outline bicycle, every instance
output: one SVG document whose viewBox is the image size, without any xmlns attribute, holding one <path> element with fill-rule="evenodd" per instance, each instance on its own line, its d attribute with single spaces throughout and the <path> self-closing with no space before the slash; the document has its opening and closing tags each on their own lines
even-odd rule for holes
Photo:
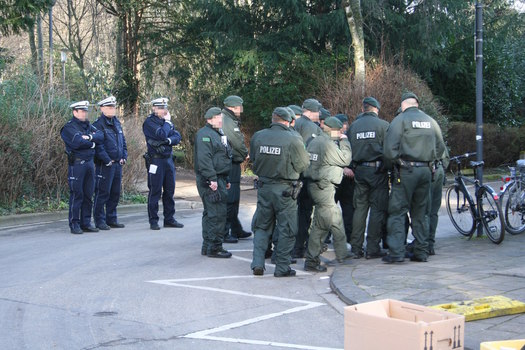
<svg viewBox="0 0 525 350">
<path fill-rule="evenodd" d="M 517 160 L 517 167 L 509 167 L 511 176 L 503 178 L 504 183 L 505 183 L 500 192 L 500 205 L 504 211 L 506 231 L 514 235 L 519 234 L 525 231 L 525 160 Z M 516 172 L 518 168 L 519 173 Z"/>
<path fill-rule="evenodd" d="M 489 185 L 481 185 L 477 177 L 477 169 L 484 165 L 484 161 L 470 161 L 470 165 L 474 171 L 474 175 L 473 179 L 462 174 L 462 160 L 467 159 L 477 153 L 468 153 L 450 158 L 451 170 L 455 179 L 455 183 L 446 190 L 446 206 L 448 214 L 454 226 L 462 235 L 467 236 L 471 239 L 473 234 L 480 225 L 483 225 L 484 231 L 492 242 L 499 245 L 504 239 L 505 230 L 504 219 L 500 205 L 498 195 Z M 467 188 L 467 183 L 474 185 L 474 198 Z M 453 165 L 457 166 L 454 173 Z"/>
</svg>

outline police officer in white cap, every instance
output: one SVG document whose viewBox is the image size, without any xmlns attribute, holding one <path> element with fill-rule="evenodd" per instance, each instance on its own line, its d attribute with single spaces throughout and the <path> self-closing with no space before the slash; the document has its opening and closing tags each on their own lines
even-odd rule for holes
<svg viewBox="0 0 525 350">
<path fill-rule="evenodd" d="M 122 175 L 122 166 L 126 163 L 127 157 L 127 148 L 125 139 L 121 124 L 116 115 L 116 106 L 117 104 L 115 96 L 111 96 L 97 103 L 101 111 L 101 116 L 92 124 L 99 130 L 103 132 L 104 136 L 104 142 L 96 146 L 95 167 L 96 178 L 95 183 L 94 212 L 94 219 L 96 227 L 102 230 L 109 230 L 110 227 L 117 228 L 123 228 L 124 224 L 118 222 L 116 208 L 120 198 Z"/>
<path fill-rule="evenodd" d="M 73 112 L 73 116 L 61 130 L 61 137 L 65 144 L 66 152 L 68 156 L 68 182 L 70 190 L 69 207 L 69 225 L 72 234 L 81 234 L 84 232 L 98 232 L 97 228 L 91 226 L 91 222 L 92 200 L 94 188 L 94 176 L 95 172 L 93 160 L 95 153 L 95 146 L 103 142 L 103 133 L 90 124 L 88 117 L 88 113 L 89 101 L 80 101 L 69 105 Z"/>
<path fill-rule="evenodd" d="M 175 219 L 175 204 L 174 200 L 175 182 L 175 168 L 172 153 L 172 147 L 180 143 L 181 139 L 180 133 L 174 128 L 168 108 L 168 98 L 158 98 L 150 102 L 152 105 L 152 113 L 148 116 L 143 124 L 143 130 L 147 144 L 147 149 L 146 158 L 148 169 L 148 186 L 149 190 L 148 201 L 148 212 L 150 227 L 153 230 L 159 230 L 158 203 L 162 194 L 164 223 L 164 227 L 182 228 L 184 225 Z"/>
</svg>

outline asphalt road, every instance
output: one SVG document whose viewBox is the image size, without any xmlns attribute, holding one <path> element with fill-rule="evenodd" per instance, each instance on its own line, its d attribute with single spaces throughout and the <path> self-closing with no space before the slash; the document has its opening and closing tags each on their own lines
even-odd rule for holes
<svg viewBox="0 0 525 350">
<path fill-rule="evenodd" d="M 342 349 L 344 342 L 343 304 L 329 288 L 329 273 L 315 275 L 304 272 L 300 263 L 296 278 L 273 278 L 273 266 L 268 265 L 265 277 L 253 277 L 250 270 L 252 239 L 244 240 L 238 244 L 225 246 L 233 252 L 232 259 L 214 259 L 201 256 L 201 210 L 177 211 L 177 219 L 186 225 L 183 229 L 149 230 L 145 212 L 121 215 L 120 220 L 127 228 L 80 235 L 71 235 L 65 221 L 10 226 L 0 231 L 0 349 L 273 349 Z M 251 218 L 255 205 L 243 206 L 243 217 Z"/>
</svg>

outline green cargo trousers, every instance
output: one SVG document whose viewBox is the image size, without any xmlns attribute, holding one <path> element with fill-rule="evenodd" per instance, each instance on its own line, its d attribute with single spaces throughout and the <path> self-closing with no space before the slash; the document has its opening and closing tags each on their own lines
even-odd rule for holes
<svg viewBox="0 0 525 350">
<path fill-rule="evenodd" d="M 433 250 L 435 242 L 435 237 L 438 221 L 438 213 L 441 206 L 442 200 L 442 193 L 444 178 L 445 176 L 443 167 L 440 163 L 437 167 L 433 177 L 433 180 L 431 184 L 431 203 L 429 219 L 430 224 L 429 233 L 429 241 L 428 245 L 429 251 Z"/>
<path fill-rule="evenodd" d="M 353 225 L 350 244 L 353 254 L 363 254 L 363 247 L 367 216 L 370 209 L 366 239 L 367 243 L 367 254 L 376 254 L 380 253 L 380 242 L 382 238 L 383 229 L 386 222 L 388 206 L 388 174 L 377 172 L 377 168 L 360 165 L 353 171 L 355 175 L 354 206 Z"/>
<path fill-rule="evenodd" d="M 290 270 L 291 256 L 291 252 L 295 243 L 295 237 L 297 233 L 297 202 L 290 196 L 283 196 L 283 192 L 290 192 L 292 188 L 291 184 L 282 182 L 276 183 L 263 183 L 259 182 L 259 186 L 257 196 L 257 208 L 252 221 L 252 229 L 254 232 L 254 240 L 253 257 L 251 265 L 252 270 L 256 267 L 265 267 L 265 253 L 268 247 L 269 241 L 276 224 L 279 235 L 277 245 L 275 248 L 275 273 L 279 274 L 283 274 Z"/>
<path fill-rule="evenodd" d="M 201 197 L 204 209 L 202 216 L 202 231 L 203 243 L 202 250 L 208 253 L 216 252 L 222 248 L 222 243 L 224 236 L 226 222 L 227 204 L 226 177 L 219 177 L 217 181 L 218 185 L 217 191 L 219 191 L 221 198 L 219 202 L 211 202 L 209 195 L 211 190 L 204 180 L 201 176 L 197 176 L 196 179 L 197 187 L 200 198 Z"/>
<path fill-rule="evenodd" d="M 306 256 L 305 265 L 312 266 L 316 266 L 320 264 L 320 256 L 323 243 L 329 232 L 333 234 L 335 254 L 337 259 L 343 259 L 348 256 L 348 251 L 346 245 L 346 237 L 341 210 L 335 203 L 335 187 L 332 183 L 324 182 L 312 182 L 308 183 L 308 191 L 314 203 L 314 209 L 313 220 L 309 235 L 308 248 Z"/>
<path fill-rule="evenodd" d="M 410 215 L 412 224 L 412 232 L 415 238 L 414 245 L 414 256 L 417 258 L 428 258 L 428 250 L 430 198 L 431 172 L 430 167 L 409 167 L 411 168 L 400 167 L 398 176 L 395 176 L 390 196 L 388 211 L 387 227 L 388 231 L 387 242 L 389 246 L 389 252 L 392 258 L 404 258 L 405 254 L 405 227 L 406 213 L 410 211 Z"/>
</svg>

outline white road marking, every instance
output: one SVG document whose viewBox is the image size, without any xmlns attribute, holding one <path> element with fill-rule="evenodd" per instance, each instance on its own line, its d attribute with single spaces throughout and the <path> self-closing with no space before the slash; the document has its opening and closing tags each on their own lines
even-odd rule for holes
<svg viewBox="0 0 525 350">
<path fill-rule="evenodd" d="M 231 258 L 238 260 L 247 262 L 251 263 L 252 260 L 250 259 L 234 255 L 233 254 Z M 300 276 L 311 275 L 311 273 L 299 270 L 296 270 L 296 275 Z M 275 264 L 267 263 L 265 263 L 265 266 L 267 266 L 275 268 Z M 244 252 L 247 250 L 235 250 L 237 251 L 231 250 L 227 250 L 230 252 L 238 252 L 242 251 Z"/>
<path fill-rule="evenodd" d="M 322 303 L 296 299 L 285 298 L 267 295 L 255 294 L 226 289 L 186 284 L 184 282 L 192 282 L 247 278 L 256 278 L 253 276 L 243 276 L 234 275 L 230 276 L 197 278 L 167 280 L 158 280 L 149 281 L 147 282 L 171 286 L 195 289 L 256 298 L 274 300 L 282 302 L 289 302 L 303 305 L 288 309 L 279 312 L 263 315 L 245 320 L 228 324 L 210 329 L 203 330 L 181 336 L 181 338 L 186 338 L 225 342 L 267 346 L 311 350 L 342 350 L 338 348 L 319 347 L 306 345 L 247 339 L 225 337 L 211 336 L 213 334 L 253 324 L 274 318 L 326 305 Z"/>
</svg>

